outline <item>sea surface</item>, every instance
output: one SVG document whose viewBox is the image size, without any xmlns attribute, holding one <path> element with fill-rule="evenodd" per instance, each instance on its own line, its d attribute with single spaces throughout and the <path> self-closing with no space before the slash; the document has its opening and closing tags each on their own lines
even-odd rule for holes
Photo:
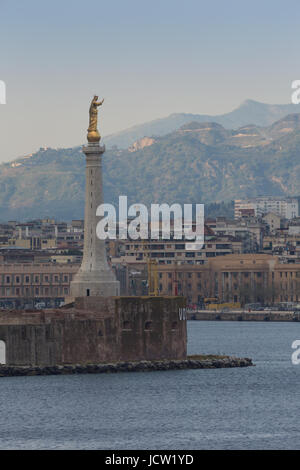
<svg viewBox="0 0 300 470">
<path fill-rule="evenodd" d="M 220 449 L 300 449 L 300 365 L 292 365 L 291 358 L 293 341 L 300 338 L 300 323 L 228 322 L 211 322 L 189 321 L 188 326 L 188 354 L 209 353 L 227 354 L 253 358 L 256 367 L 229 369 L 171 371 L 90 375 L 0 378 L 0 449 Z"/>
</svg>

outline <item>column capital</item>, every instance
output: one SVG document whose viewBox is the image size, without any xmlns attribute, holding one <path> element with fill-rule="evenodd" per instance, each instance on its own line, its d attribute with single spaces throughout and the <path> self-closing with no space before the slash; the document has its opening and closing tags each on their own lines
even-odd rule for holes
<svg viewBox="0 0 300 470">
<path fill-rule="evenodd" d="M 105 151 L 105 145 L 100 146 L 99 143 L 88 143 L 88 145 L 84 145 L 82 148 L 83 152 L 87 155 L 88 154 L 103 154 Z"/>
</svg>

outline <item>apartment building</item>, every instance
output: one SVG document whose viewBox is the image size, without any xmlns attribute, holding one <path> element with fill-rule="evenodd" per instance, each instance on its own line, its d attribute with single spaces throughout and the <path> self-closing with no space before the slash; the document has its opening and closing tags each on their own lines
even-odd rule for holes
<svg viewBox="0 0 300 470">
<path fill-rule="evenodd" d="M 294 198 L 276 197 L 268 196 L 253 198 L 245 199 L 238 199 L 234 201 L 234 219 L 240 219 L 242 215 L 244 210 L 253 210 L 256 217 L 260 217 L 267 213 L 271 212 L 283 218 L 288 219 L 292 219 L 299 216 L 298 209 L 298 200 Z"/>
<path fill-rule="evenodd" d="M 231 220 L 224 217 L 216 217 L 218 218 L 206 221 L 207 226 L 212 229 L 216 236 L 231 236 L 241 240 L 243 244 L 242 252 L 248 253 L 257 251 L 262 245 L 263 236 L 266 229 L 266 225 L 260 220 L 254 217 L 248 218 L 244 220 Z"/>
<path fill-rule="evenodd" d="M 185 242 L 181 240 L 140 240 L 130 241 L 128 240 L 124 242 L 123 250 L 120 255 L 121 261 L 126 262 L 144 261 L 148 259 L 156 259 L 159 264 L 171 264 L 175 262 L 190 264 L 204 264 L 208 259 L 233 253 L 243 253 L 243 243 L 240 239 L 230 236 L 218 237 L 212 236 L 206 238 L 205 242 L 202 248 L 196 251 L 192 250 L 187 250 Z M 116 259 L 112 258 L 112 263 Z"/>
</svg>

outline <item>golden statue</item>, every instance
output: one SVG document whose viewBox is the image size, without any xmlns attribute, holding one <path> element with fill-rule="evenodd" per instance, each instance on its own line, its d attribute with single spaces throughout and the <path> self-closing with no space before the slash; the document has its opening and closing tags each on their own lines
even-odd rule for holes
<svg viewBox="0 0 300 470">
<path fill-rule="evenodd" d="M 97 128 L 98 108 L 100 106 L 103 104 L 104 100 L 97 102 L 98 98 L 99 97 L 95 95 L 91 102 L 90 108 L 89 111 L 89 125 L 87 137 L 88 142 L 99 142 L 101 137 L 99 133 Z"/>
</svg>

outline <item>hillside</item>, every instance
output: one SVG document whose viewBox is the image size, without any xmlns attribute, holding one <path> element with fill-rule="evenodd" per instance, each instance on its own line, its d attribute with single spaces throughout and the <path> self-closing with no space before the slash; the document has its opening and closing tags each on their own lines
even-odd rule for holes
<svg viewBox="0 0 300 470">
<path fill-rule="evenodd" d="M 130 203 L 138 202 L 149 204 L 153 202 L 166 203 L 181 202 L 206 203 L 226 201 L 241 197 L 261 195 L 300 195 L 300 115 L 289 115 L 268 127 L 247 126 L 237 130 L 229 130 L 216 123 L 202 123 L 192 122 L 169 134 L 137 143 L 126 150 L 108 150 L 104 155 L 103 164 L 105 201 L 116 203 L 119 195 L 127 195 Z M 37 218 L 47 215 L 62 219 L 83 217 L 84 199 L 85 169 L 84 156 L 79 148 L 55 150 L 51 149 L 41 150 L 33 155 L 0 165 L 0 220 Z"/>
<path fill-rule="evenodd" d="M 161 136 L 174 131 L 185 124 L 192 122 L 213 122 L 221 125 L 227 129 L 235 129 L 253 124 L 262 127 L 268 126 L 289 114 L 300 113 L 300 106 L 292 104 L 282 105 L 274 105 L 262 103 L 252 100 L 246 100 L 236 109 L 228 113 L 220 115 L 208 115 L 184 113 L 176 113 L 164 118 L 154 120 L 125 130 L 105 137 L 105 142 L 108 147 L 116 146 L 120 148 L 127 148 L 137 140 L 145 136 L 151 137 L 154 136 Z"/>
</svg>

